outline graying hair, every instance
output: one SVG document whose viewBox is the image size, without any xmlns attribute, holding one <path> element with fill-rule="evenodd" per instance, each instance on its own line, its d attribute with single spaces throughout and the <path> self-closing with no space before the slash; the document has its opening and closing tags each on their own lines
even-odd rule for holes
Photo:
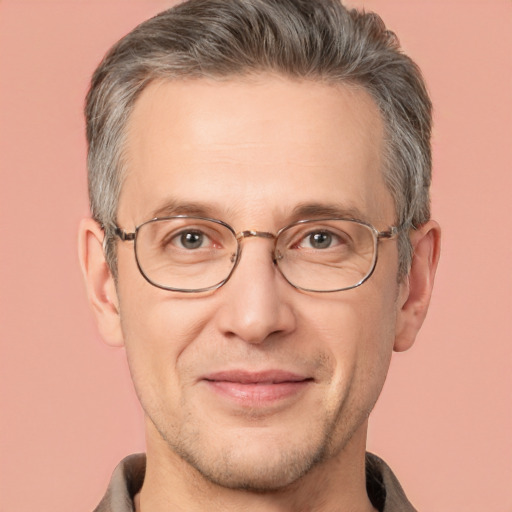
<svg viewBox="0 0 512 512">
<path fill-rule="evenodd" d="M 397 224 L 403 227 L 399 240 L 399 278 L 408 272 L 412 252 L 408 234 L 410 228 L 420 226 L 430 218 L 429 190 L 431 179 L 431 103 L 419 68 L 401 49 L 396 35 L 387 29 L 378 15 L 345 8 L 338 0 L 189 0 L 163 12 L 141 24 L 112 47 L 94 73 L 85 106 L 87 127 L 89 191 L 92 216 L 105 228 L 105 253 L 112 272 L 116 275 L 116 255 L 114 237 L 118 201 L 125 173 L 123 154 L 127 122 L 138 96 L 152 81 L 192 78 L 227 79 L 267 72 L 277 73 L 291 78 L 360 85 L 372 96 L 379 109 L 385 124 L 384 178 L 394 200 Z"/>
</svg>

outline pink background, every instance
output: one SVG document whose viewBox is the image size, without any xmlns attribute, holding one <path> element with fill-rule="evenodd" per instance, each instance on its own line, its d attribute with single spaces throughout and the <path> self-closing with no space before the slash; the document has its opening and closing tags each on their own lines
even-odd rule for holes
<svg viewBox="0 0 512 512">
<path fill-rule="evenodd" d="M 144 449 L 141 415 L 131 385 L 122 350 L 110 349 L 100 341 L 87 305 L 76 256 L 76 232 L 79 219 L 87 213 L 84 129 L 81 110 L 89 76 L 107 48 L 137 23 L 172 3 L 168 0 L 50 1 L 4 0 L 0 2 L 0 105 L 1 111 L 0 282 L 0 512 L 67 511 L 92 510 L 102 494 L 114 465 L 126 454 Z M 394 355 L 390 375 L 370 426 L 369 447 L 388 461 L 401 480 L 411 500 L 423 512 L 512 512 L 512 249 L 510 221 L 512 181 L 512 1 L 503 0 L 352 0 L 352 4 L 379 12 L 424 71 L 435 105 L 433 213 L 444 229 L 442 258 L 431 309 L 422 333 L 411 351 Z"/>
</svg>

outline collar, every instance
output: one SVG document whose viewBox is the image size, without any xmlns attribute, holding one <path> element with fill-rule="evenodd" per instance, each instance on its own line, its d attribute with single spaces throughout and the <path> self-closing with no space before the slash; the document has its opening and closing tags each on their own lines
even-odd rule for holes
<svg viewBox="0 0 512 512">
<path fill-rule="evenodd" d="M 107 492 L 94 512 L 134 512 L 133 498 L 141 489 L 145 475 L 146 461 L 146 454 L 135 454 L 127 457 L 117 466 L 112 476 Z M 374 507 L 381 512 L 417 512 L 408 500 L 399 482 L 387 464 L 381 458 L 367 452 L 366 457 L 366 474 L 368 495 Z"/>
</svg>

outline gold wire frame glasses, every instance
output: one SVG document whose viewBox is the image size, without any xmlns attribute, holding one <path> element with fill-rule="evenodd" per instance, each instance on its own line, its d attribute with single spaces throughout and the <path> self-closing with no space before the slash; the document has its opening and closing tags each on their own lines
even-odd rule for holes
<svg viewBox="0 0 512 512">
<path fill-rule="evenodd" d="M 239 263 L 242 252 L 242 242 L 245 238 L 258 237 L 273 240 L 271 255 L 272 261 L 287 282 L 299 290 L 324 293 L 348 290 L 360 286 L 373 274 L 377 263 L 379 241 L 395 239 L 401 229 L 393 226 L 384 231 L 379 231 L 369 223 L 357 219 L 331 218 L 298 220 L 274 233 L 249 230 L 237 232 L 228 224 L 220 220 L 202 217 L 180 215 L 152 219 L 137 226 L 134 232 L 129 233 L 116 226 L 115 233 L 122 241 L 133 241 L 136 261 L 141 274 L 150 284 L 163 289 L 176 292 L 195 293 L 217 289 L 228 281 Z"/>
</svg>

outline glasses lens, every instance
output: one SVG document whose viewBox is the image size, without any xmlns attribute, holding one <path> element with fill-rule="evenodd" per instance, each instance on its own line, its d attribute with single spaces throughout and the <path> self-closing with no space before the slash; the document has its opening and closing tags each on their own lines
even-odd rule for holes
<svg viewBox="0 0 512 512">
<path fill-rule="evenodd" d="M 221 223 L 210 220 L 188 217 L 181 218 L 158 219 L 142 225 L 137 232 L 136 247 L 137 260 L 142 272 L 151 283 L 164 288 L 188 291 L 196 291 L 215 287 L 228 277 L 233 268 L 237 251 L 237 241 L 231 230 Z"/>
<path fill-rule="evenodd" d="M 376 253 L 376 236 L 370 227 L 355 221 L 345 220 L 314 220 L 300 222 L 282 231 L 278 239 L 276 251 L 278 264 L 283 275 L 290 283 L 299 288 L 312 291 L 333 291 L 351 288 L 360 284 L 367 278 L 374 268 Z"/>
</svg>

